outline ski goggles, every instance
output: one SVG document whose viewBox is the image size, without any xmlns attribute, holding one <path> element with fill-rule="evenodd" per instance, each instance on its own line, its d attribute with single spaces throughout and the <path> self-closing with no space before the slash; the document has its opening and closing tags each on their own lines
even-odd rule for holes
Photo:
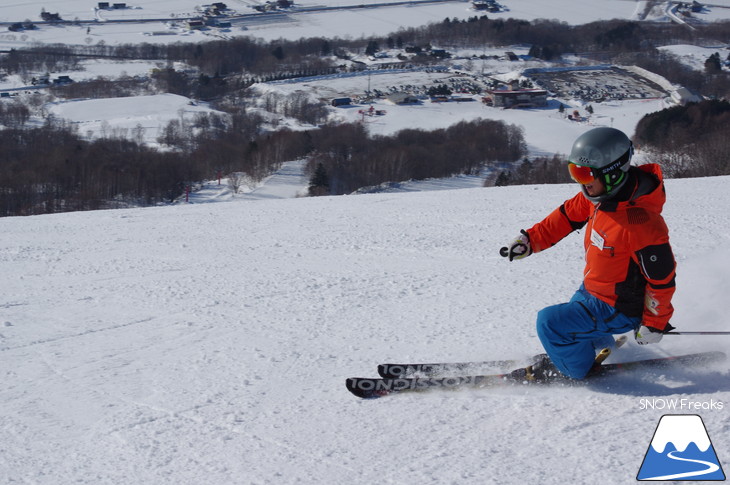
<svg viewBox="0 0 730 485">
<path fill-rule="evenodd" d="M 571 178 L 576 182 L 583 185 L 591 183 L 597 176 L 591 167 L 578 165 L 571 162 L 568 163 L 568 168 Z"/>
</svg>

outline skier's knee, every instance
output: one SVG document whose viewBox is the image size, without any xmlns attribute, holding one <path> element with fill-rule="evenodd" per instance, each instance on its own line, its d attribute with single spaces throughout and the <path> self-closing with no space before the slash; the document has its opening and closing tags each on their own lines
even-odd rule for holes
<svg viewBox="0 0 730 485">
<path fill-rule="evenodd" d="M 540 338 L 547 337 L 551 340 L 554 340 L 558 333 L 556 330 L 557 319 L 555 317 L 555 313 L 550 306 L 539 311 L 537 315 L 536 325 L 537 333 Z"/>
</svg>

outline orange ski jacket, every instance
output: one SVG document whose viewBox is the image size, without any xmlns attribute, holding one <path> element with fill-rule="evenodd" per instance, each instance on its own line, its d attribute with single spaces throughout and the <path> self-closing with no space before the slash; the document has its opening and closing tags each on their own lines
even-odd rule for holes
<svg viewBox="0 0 730 485">
<path fill-rule="evenodd" d="M 585 227 L 584 243 L 585 255 L 584 285 L 587 291 L 627 316 L 642 317 L 642 324 L 661 330 L 665 329 L 673 313 L 671 300 L 675 290 L 675 276 L 676 264 L 669 241 L 668 230 L 661 213 L 666 197 L 661 169 L 656 163 L 630 168 L 628 181 L 614 200 L 593 204 L 582 192 L 566 201 L 543 220 L 527 231 L 533 252 L 539 252 L 552 246 L 573 231 Z"/>
</svg>

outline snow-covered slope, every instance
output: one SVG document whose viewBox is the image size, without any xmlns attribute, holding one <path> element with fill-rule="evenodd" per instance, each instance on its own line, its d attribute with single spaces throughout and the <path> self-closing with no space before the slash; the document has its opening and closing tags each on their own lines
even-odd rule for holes
<svg viewBox="0 0 730 485">
<path fill-rule="evenodd" d="M 0 219 L 0 267 L 2 274 L 0 309 L 0 482 L 46 484 L 211 484 L 365 483 L 416 484 L 633 483 L 663 409 L 646 409 L 645 402 L 725 403 L 724 409 L 678 409 L 673 412 L 701 413 L 720 460 L 730 457 L 728 364 L 694 373 L 677 369 L 659 374 L 627 376 L 584 388 L 514 388 L 402 395 L 376 401 L 360 401 L 344 390 L 345 377 L 374 375 L 377 362 L 526 357 L 541 350 L 533 328 L 536 310 L 567 299 L 581 282 L 581 237 L 573 234 L 553 249 L 512 264 L 498 257 L 498 248 L 576 191 L 574 186 L 489 188 L 303 199 L 260 200 Z M 726 304 L 730 273 L 730 203 L 724 188 L 730 177 L 668 181 L 666 216 L 679 265 L 675 323 L 681 330 L 727 330 Z M 654 346 L 628 345 L 612 359 L 645 358 L 703 350 L 730 350 L 730 338 L 673 336 Z"/>
</svg>

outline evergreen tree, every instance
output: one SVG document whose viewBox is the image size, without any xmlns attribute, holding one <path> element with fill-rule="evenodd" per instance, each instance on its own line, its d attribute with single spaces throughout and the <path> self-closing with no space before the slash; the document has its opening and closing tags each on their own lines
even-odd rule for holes
<svg viewBox="0 0 730 485">
<path fill-rule="evenodd" d="M 506 171 L 501 171 L 495 182 L 495 186 L 499 187 L 503 186 L 507 186 L 510 185 L 510 172 Z"/>
<path fill-rule="evenodd" d="M 722 69 L 722 65 L 720 59 L 719 53 L 716 52 L 709 57 L 705 62 L 704 67 L 705 65 L 705 70 L 707 74 L 714 74 L 719 73 Z"/>
<path fill-rule="evenodd" d="M 320 196 L 329 194 L 329 178 L 326 170 L 322 162 L 318 163 L 312 176 L 309 182 L 308 192 L 310 196 Z"/>
<path fill-rule="evenodd" d="M 320 52 L 322 56 L 326 57 L 332 54 L 332 48 L 330 42 L 326 40 L 324 40 L 321 47 Z"/>
<path fill-rule="evenodd" d="M 276 46 L 272 52 L 272 55 L 277 59 L 281 61 L 285 56 L 284 51 L 282 46 Z"/>
<path fill-rule="evenodd" d="M 374 40 L 370 40 L 366 48 L 365 53 L 366 55 L 371 56 L 378 52 L 380 49 L 378 43 Z"/>
</svg>

